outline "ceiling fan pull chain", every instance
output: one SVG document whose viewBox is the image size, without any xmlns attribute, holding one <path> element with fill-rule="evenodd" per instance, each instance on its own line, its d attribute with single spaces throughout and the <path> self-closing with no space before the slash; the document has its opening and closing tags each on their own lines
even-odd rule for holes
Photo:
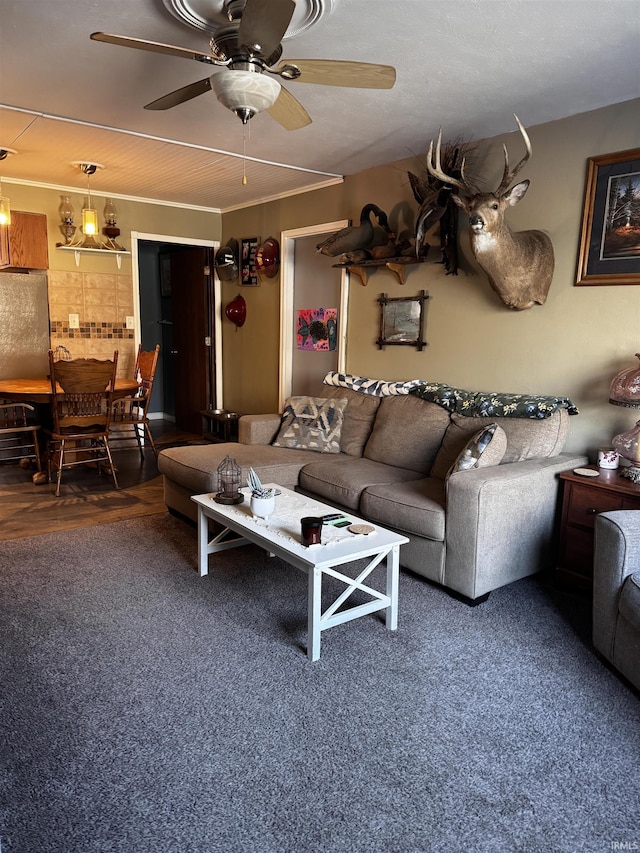
<svg viewBox="0 0 640 853">
<path fill-rule="evenodd" d="M 243 125 L 243 168 L 242 185 L 245 186 L 248 184 L 246 173 L 246 125 Z"/>
</svg>

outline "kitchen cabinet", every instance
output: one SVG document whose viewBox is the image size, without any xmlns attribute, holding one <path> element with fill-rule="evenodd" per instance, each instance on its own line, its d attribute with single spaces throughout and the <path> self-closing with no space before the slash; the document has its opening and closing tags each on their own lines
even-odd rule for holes
<svg viewBox="0 0 640 853">
<path fill-rule="evenodd" d="M 48 244 L 46 215 L 42 214 L 17 211 L 11 211 L 11 225 L 0 227 L 0 269 L 48 269 Z"/>
</svg>

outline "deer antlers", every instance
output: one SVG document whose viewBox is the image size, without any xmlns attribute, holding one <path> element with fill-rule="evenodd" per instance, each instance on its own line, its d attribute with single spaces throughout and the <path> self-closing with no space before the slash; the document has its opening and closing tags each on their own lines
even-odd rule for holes
<svg viewBox="0 0 640 853">
<path fill-rule="evenodd" d="M 461 181 L 448 175 L 442 170 L 441 157 L 442 127 L 440 128 L 435 154 L 436 160 L 435 165 L 433 161 L 433 140 L 431 140 L 427 154 L 427 160 L 426 164 L 428 172 L 434 177 L 446 184 L 457 187 L 468 194 L 473 194 L 474 190 L 465 179 L 464 174 L 466 159 L 463 158 L 460 169 L 461 175 Z"/>
<path fill-rule="evenodd" d="M 508 188 L 516 176 L 531 156 L 532 150 L 530 140 L 526 131 L 519 119 L 517 115 L 513 114 L 525 144 L 526 152 L 524 156 L 514 168 L 510 172 L 509 165 L 508 151 L 505 143 L 503 146 L 505 162 L 505 166 L 502 180 L 495 193 L 498 196 L 502 195 Z"/>
<path fill-rule="evenodd" d="M 427 155 L 427 169 L 433 176 L 447 184 L 458 188 L 469 195 L 475 195 L 475 190 L 467 181 L 464 174 L 465 160 L 463 159 L 461 166 L 461 180 L 449 176 L 442 170 L 441 159 L 441 151 L 442 129 L 440 129 L 435 152 L 435 164 L 433 154 L 433 139 L 430 143 Z M 526 147 L 526 153 L 514 168 L 510 170 L 507 146 L 503 145 L 505 165 L 502 179 L 494 194 L 499 197 L 506 191 L 516 176 L 531 156 L 532 150 L 529 137 L 518 116 L 513 114 Z"/>
</svg>

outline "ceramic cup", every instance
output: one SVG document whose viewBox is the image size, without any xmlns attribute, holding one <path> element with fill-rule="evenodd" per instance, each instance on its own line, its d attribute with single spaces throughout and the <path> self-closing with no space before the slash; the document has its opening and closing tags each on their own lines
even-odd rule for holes
<svg viewBox="0 0 640 853">
<path fill-rule="evenodd" d="M 252 495 L 250 499 L 250 507 L 253 515 L 259 518 L 265 519 L 272 514 L 275 508 L 275 495 L 265 498 L 255 497 Z"/>
<path fill-rule="evenodd" d="M 322 517 L 303 517 L 301 520 L 301 540 L 303 545 L 307 547 L 316 544 L 321 544 Z"/>
<path fill-rule="evenodd" d="M 598 467 L 604 469 L 617 469 L 619 465 L 619 455 L 615 449 L 609 448 L 598 448 Z"/>
</svg>

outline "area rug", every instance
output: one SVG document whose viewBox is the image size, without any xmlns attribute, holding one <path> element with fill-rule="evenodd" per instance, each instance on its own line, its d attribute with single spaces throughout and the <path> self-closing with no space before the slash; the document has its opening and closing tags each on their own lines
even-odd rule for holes
<svg viewBox="0 0 640 853">
<path fill-rule="evenodd" d="M 306 575 L 250 545 L 210 557 L 210 575 L 200 579 L 196 571 L 196 533 L 192 527 L 164 514 L 0 543 L 0 838 L 2 853 L 387 853 L 605 851 L 640 842 L 640 705 L 637 694 L 598 658 L 590 646 L 588 600 L 557 590 L 546 580 L 529 578 L 494 592 L 486 603 L 472 609 L 414 575 L 401 571 L 398 631 L 390 633 L 376 614 L 331 629 L 323 635 L 321 659 L 311 664 L 306 657 Z"/>
</svg>

